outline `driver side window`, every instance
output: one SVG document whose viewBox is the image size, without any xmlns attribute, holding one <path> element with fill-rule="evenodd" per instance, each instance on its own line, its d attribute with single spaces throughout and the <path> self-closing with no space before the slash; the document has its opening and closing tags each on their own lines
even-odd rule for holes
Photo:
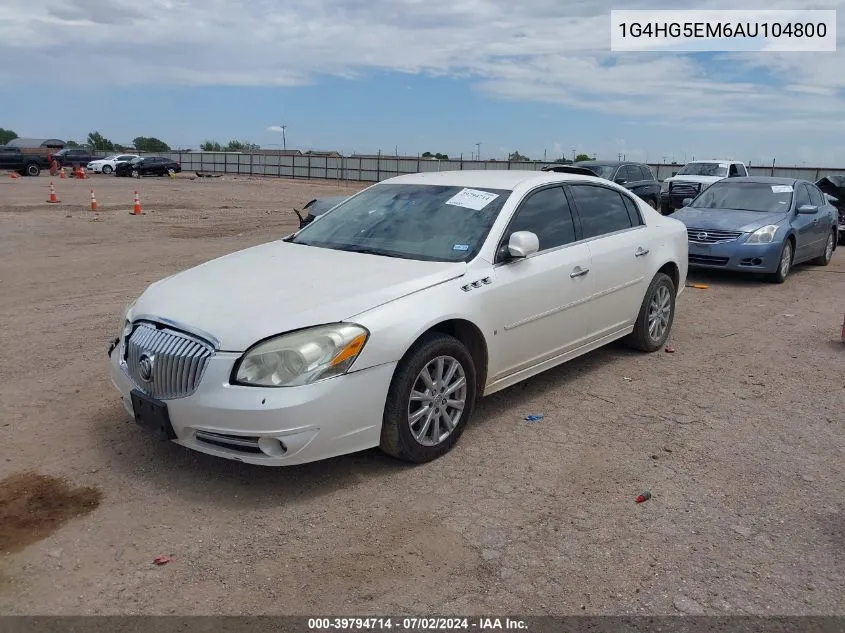
<svg viewBox="0 0 845 633">
<path fill-rule="evenodd" d="M 801 206 L 808 205 L 812 204 L 808 190 L 806 186 L 801 184 L 796 187 L 795 195 L 796 197 L 796 201 L 795 205 L 796 209 L 800 208 Z"/>
<path fill-rule="evenodd" d="M 502 244 L 499 250 L 499 259 L 506 257 L 508 240 L 513 233 L 520 231 L 529 231 L 535 233 L 539 240 L 539 251 L 543 251 L 576 241 L 572 214 L 566 197 L 562 188 L 558 186 L 544 189 L 530 194 L 520 205 L 507 230 Z"/>
</svg>

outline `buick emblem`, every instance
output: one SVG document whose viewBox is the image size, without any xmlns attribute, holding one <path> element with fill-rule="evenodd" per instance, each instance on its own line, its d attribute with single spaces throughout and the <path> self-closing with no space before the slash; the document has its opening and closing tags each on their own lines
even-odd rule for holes
<svg viewBox="0 0 845 633">
<path fill-rule="evenodd" d="M 151 382 L 153 377 L 155 356 L 151 355 L 143 354 L 138 361 L 140 378 L 146 382 Z"/>
<path fill-rule="evenodd" d="M 697 234 L 697 239 L 701 241 L 707 239 L 708 235 L 709 234 L 705 232 L 701 232 Z"/>
</svg>

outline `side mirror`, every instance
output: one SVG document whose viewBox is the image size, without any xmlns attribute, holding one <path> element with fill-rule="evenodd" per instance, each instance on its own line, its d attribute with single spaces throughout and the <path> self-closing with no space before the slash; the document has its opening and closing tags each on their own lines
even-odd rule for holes
<svg viewBox="0 0 845 633">
<path fill-rule="evenodd" d="M 818 207 L 809 203 L 808 205 L 804 205 L 800 206 L 797 210 L 798 214 L 816 214 L 818 211 Z"/>
<path fill-rule="evenodd" d="M 693 199 L 694 198 L 684 198 L 682 202 L 682 206 L 685 207 L 687 207 L 692 203 Z"/>
<path fill-rule="evenodd" d="M 627 182 L 628 181 L 624 178 L 617 178 L 613 181 L 617 184 L 621 185 L 625 185 Z"/>
<path fill-rule="evenodd" d="M 511 257 L 516 258 L 525 258 L 539 250 L 539 241 L 538 237 L 535 233 L 527 231 L 517 231 L 510 236 L 508 244 L 508 252 Z"/>
<path fill-rule="evenodd" d="M 672 171 L 671 174 L 673 177 L 677 175 L 678 173 L 678 171 Z"/>
</svg>

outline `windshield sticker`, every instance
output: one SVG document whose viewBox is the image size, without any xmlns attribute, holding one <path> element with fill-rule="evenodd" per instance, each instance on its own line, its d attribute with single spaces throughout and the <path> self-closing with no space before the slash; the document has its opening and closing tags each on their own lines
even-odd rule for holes
<svg viewBox="0 0 845 633">
<path fill-rule="evenodd" d="M 468 251 L 469 249 L 469 245 L 467 244 L 457 244 L 453 245 L 453 250 L 456 251 Z"/>
<path fill-rule="evenodd" d="M 719 168 L 723 168 L 724 169 L 728 168 L 728 164 L 724 163 L 719 163 Z"/>
<path fill-rule="evenodd" d="M 500 195 L 478 190 L 465 188 L 444 203 L 446 204 L 476 210 L 481 210 Z"/>
<path fill-rule="evenodd" d="M 793 192 L 793 187 L 790 185 L 772 185 L 771 188 L 773 193 L 789 193 Z"/>
</svg>

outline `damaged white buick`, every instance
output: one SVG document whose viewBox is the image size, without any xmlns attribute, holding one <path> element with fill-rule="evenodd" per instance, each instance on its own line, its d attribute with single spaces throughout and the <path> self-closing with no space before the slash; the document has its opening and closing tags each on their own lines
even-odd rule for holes
<svg viewBox="0 0 845 633">
<path fill-rule="evenodd" d="M 399 176 L 374 185 L 345 200 L 291 236 L 221 257 L 151 284 L 127 309 L 109 351 L 112 379 L 130 416 L 141 426 L 185 447 L 233 460 L 272 466 L 299 464 L 377 447 L 401 459 L 422 464 L 452 449 L 472 416 L 476 400 L 620 338 L 646 353 L 662 348 L 672 328 L 676 298 L 686 285 L 688 241 L 684 224 L 662 215 L 618 184 L 589 176 L 527 171 L 458 171 Z"/>
</svg>

